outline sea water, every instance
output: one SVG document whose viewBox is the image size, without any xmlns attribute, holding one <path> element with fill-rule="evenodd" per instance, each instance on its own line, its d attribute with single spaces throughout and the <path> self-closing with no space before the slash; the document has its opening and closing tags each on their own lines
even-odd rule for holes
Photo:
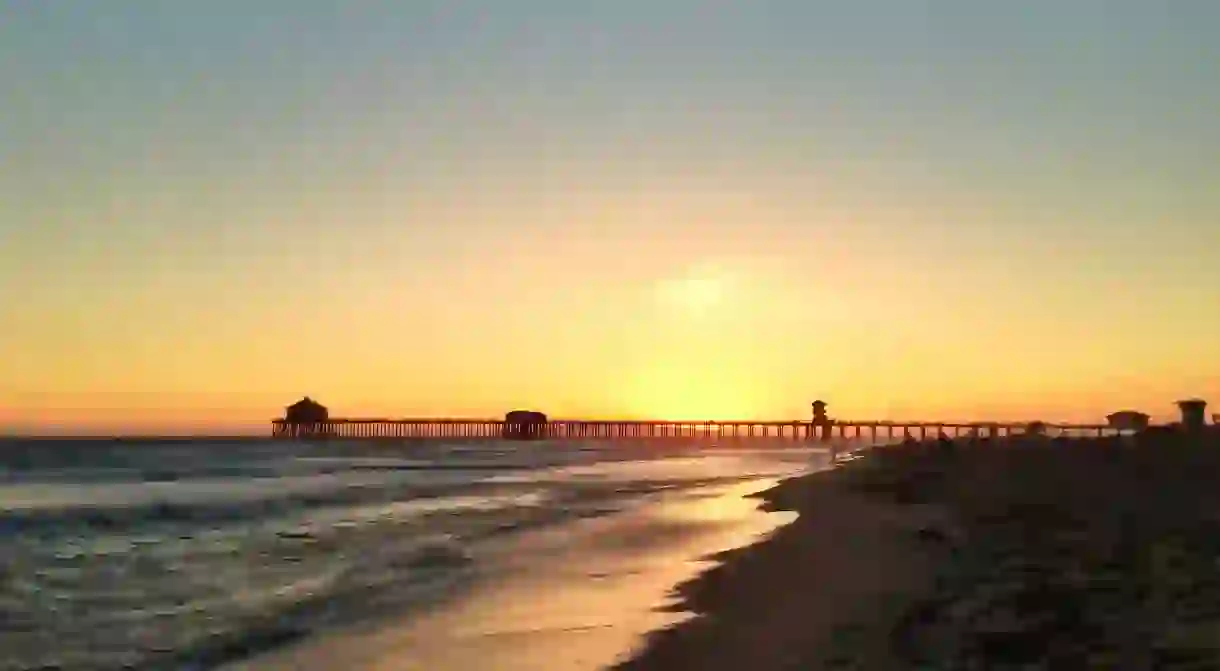
<svg viewBox="0 0 1220 671">
<path fill-rule="evenodd" d="M 455 595 L 477 575 L 480 544 L 527 530 L 618 512 L 663 492 L 800 472 L 809 458 L 799 450 L 740 448 L 655 443 L 539 442 L 392 443 L 252 441 L 6 441 L 0 450 L 0 669 L 208 668 L 341 625 L 393 615 Z"/>
</svg>

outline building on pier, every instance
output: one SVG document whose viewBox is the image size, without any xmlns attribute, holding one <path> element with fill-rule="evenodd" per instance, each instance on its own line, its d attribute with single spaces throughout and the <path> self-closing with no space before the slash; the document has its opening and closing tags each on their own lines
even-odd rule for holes
<svg viewBox="0 0 1220 671">
<path fill-rule="evenodd" d="M 1025 427 L 1025 435 L 1035 437 L 1044 437 L 1047 433 L 1048 425 L 1042 421 L 1037 420 L 1026 423 Z"/>
<path fill-rule="evenodd" d="M 548 419 L 545 414 L 537 411 L 516 410 L 506 413 L 503 429 L 503 438 L 511 440 L 537 440 L 547 437 Z"/>
<path fill-rule="evenodd" d="M 834 422 L 828 417 L 826 409 L 828 404 L 820 400 L 815 400 L 812 404 L 812 417 L 810 429 L 810 438 L 820 437 L 821 440 L 826 441 L 830 440 L 832 436 L 832 426 Z"/>
<path fill-rule="evenodd" d="M 1148 414 L 1132 410 L 1123 410 L 1109 414 L 1106 418 L 1107 422 L 1110 427 L 1120 431 L 1144 431 L 1150 426 L 1150 417 Z"/>
<path fill-rule="evenodd" d="M 324 435 L 328 432 L 326 426 L 329 420 L 329 412 L 326 407 L 307 396 L 286 408 L 284 418 L 285 429 L 288 436 L 295 437 L 314 437 Z"/>
</svg>

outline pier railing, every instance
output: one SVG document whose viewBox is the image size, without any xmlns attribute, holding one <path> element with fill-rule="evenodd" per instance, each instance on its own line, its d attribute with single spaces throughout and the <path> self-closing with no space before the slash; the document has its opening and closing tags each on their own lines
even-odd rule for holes
<svg viewBox="0 0 1220 671">
<path fill-rule="evenodd" d="M 648 439 L 673 438 L 722 440 L 733 439 L 784 439 L 799 440 L 868 439 L 874 442 L 909 437 L 924 439 L 943 434 L 953 437 L 976 435 L 980 437 L 1002 437 L 1037 430 L 1052 436 L 1108 435 L 1120 432 L 1106 424 L 1064 424 L 1033 422 L 930 422 L 829 420 L 824 422 L 802 421 L 692 421 L 559 419 L 530 425 L 529 436 L 541 439 Z M 522 425 L 498 419 L 442 418 L 338 418 L 320 422 L 300 423 L 275 418 L 272 423 L 272 437 L 289 438 L 395 439 L 406 438 L 488 439 L 521 434 Z"/>
</svg>

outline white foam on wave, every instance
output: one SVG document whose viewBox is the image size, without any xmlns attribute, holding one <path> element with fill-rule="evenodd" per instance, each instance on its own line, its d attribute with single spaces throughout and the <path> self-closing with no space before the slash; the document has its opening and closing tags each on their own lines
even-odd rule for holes
<svg viewBox="0 0 1220 671">
<path fill-rule="evenodd" d="M 0 486 L 0 508 L 12 511 L 82 507 L 138 507 L 162 504 L 195 505 L 213 502 L 228 504 L 250 503 L 296 495 L 320 494 L 339 490 L 364 487 L 384 487 L 407 484 L 427 479 L 430 483 L 438 480 L 437 475 L 405 471 L 373 471 L 369 470 L 296 476 L 242 478 L 222 478 L 164 482 L 85 483 L 75 484 L 19 483 Z M 456 483 L 467 478 L 453 478 Z"/>
<path fill-rule="evenodd" d="M 213 477 L 164 482 L 86 482 L 69 486 L 31 482 L 0 486 L 0 506 L 10 509 L 140 507 L 163 503 L 238 506 L 236 514 L 219 517 L 136 512 L 131 518 L 105 510 L 100 523 L 56 525 L 61 516 L 15 515 L 12 535 L 0 534 L 0 548 L 21 561 L 9 565 L 15 591 L 0 596 L 12 613 L 34 623 L 28 631 L 55 632 L 55 643 L 13 632 L 0 634 L 0 649 L 22 651 L 23 659 L 46 661 L 62 653 L 118 655 L 145 645 L 180 651 L 206 632 L 242 630 L 245 618 L 276 618 L 302 604 L 351 619 L 375 600 L 411 602 L 420 584 L 445 584 L 461 575 L 481 545 L 501 533 L 619 510 L 645 493 L 719 478 L 757 475 L 768 467 L 746 454 L 699 453 L 662 458 L 608 445 L 573 444 L 506 445 L 448 450 L 450 467 L 475 464 L 471 471 L 417 469 L 436 454 L 287 454 L 275 465 L 282 477 Z M 282 499 L 287 505 L 262 506 L 258 501 Z M 523 470 L 508 472 L 484 468 L 488 464 Z M 310 609 L 307 624 L 326 618 Z M 235 472 L 250 462 L 234 463 Z"/>
<path fill-rule="evenodd" d="M 600 481 L 605 482 L 632 481 L 646 482 L 650 481 L 697 480 L 748 475 L 767 475 L 790 471 L 791 467 L 780 466 L 775 460 L 762 460 L 755 455 L 726 452 L 662 458 L 603 461 L 595 463 L 584 463 L 502 474 L 490 477 L 486 482 L 499 483 L 551 483 Z"/>
</svg>

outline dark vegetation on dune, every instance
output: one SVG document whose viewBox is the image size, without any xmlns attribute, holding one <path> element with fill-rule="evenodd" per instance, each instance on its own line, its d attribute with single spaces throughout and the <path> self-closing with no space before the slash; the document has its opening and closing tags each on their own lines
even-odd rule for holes
<svg viewBox="0 0 1220 671">
<path fill-rule="evenodd" d="M 1220 490 L 1215 485 L 1220 472 L 1220 442 L 1215 434 L 1190 435 L 1154 429 L 1132 438 L 1054 440 L 1027 438 L 976 446 L 950 445 L 948 449 L 912 446 L 881 453 L 844 471 L 854 485 L 878 495 L 933 503 L 951 512 L 952 528 L 923 534 L 923 540 L 941 543 L 948 561 L 939 562 L 934 593 L 912 605 L 903 623 L 892 632 L 891 643 L 914 666 L 952 669 L 1057 668 L 1220 668 Z"/>
<path fill-rule="evenodd" d="M 1089 439 L 1026 437 L 990 440 L 911 443 L 883 448 L 832 471 L 791 479 L 762 494 L 766 510 L 794 510 L 817 519 L 818 527 L 796 521 L 760 543 L 719 556 L 722 563 L 679 589 L 683 608 L 700 616 L 651 637 L 648 647 L 620 669 L 748 668 L 935 669 L 1220 669 L 1220 486 L 1220 433 L 1152 429 L 1135 436 Z M 834 487 L 921 521 L 904 531 L 909 552 L 888 559 L 892 570 L 922 570 L 926 581 L 865 614 L 844 615 L 831 637 L 802 628 L 799 599 L 821 599 L 836 575 L 804 569 L 816 566 L 820 545 L 848 541 L 851 527 L 826 528 L 829 515 L 807 515 L 826 500 L 818 492 Z M 769 610 L 787 610 L 784 620 L 767 619 Z M 782 654 L 759 646 L 786 647 Z"/>
</svg>

